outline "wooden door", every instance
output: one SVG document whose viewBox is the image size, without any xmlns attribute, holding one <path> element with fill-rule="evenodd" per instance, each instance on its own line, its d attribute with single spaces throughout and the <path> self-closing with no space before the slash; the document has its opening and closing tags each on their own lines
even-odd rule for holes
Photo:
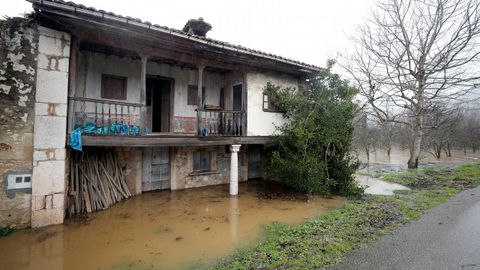
<svg viewBox="0 0 480 270">
<path fill-rule="evenodd" d="M 247 156 L 248 160 L 248 179 L 261 178 L 263 178 L 264 174 L 263 150 L 263 145 L 249 145 L 248 148 Z"/>
<path fill-rule="evenodd" d="M 151 131 L 155 133 L 160 132 L 170 132 L 171 105 L 170 101 L 172 89 L 172 81 L 165 79 L 151 78 L 147 78 L 147 120 L 149 124 Z"/>
<path fill-rule="evenodd" d="M 145 148 L 144 153 L 144 158 L 143 162 L 144 166 L 144 175 L 142 185 L 142 191 L 161 190 L 170 189 L 170 152 L 168 147 L 158 147 L 156 148 Z"/>
</svg>

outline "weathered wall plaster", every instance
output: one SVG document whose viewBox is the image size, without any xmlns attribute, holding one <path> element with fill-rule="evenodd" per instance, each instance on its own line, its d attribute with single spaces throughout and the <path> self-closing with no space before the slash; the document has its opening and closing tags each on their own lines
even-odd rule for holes
<svg viewBox="0 0 480 270">
<path fill-rule="evenodd" d="M 136 103 L 140 103 L 140 74 L 141 64 L 140 60 L 127 57 L 121 57 L 86 51 L 81 51 L 77 67 L 77 79 L 76 96 L 97 99 L 101 99 L 101 78 L 102 74 L 108 74 L 127 77 L 127 100 L 124 102 Z M 148 62 L 147 67 L 147 75 L 153 75 L 174 79 L 174 120 L 181 120 L 196 117 L 196 105 L 188 105 L 187 101 L 188 85 L 197 85 L 198 79 L 198 72 L 196 70 L 152 62 Z M 225 84 L 225 81 L 231 81 L 232 74 L 223 75 L 218 73 L 204 72 L 203 84 L 206 91 L 205 104 L 219 105 L 220 101 L 220 90 L 222 87 L 231 88 L 231 84 Z M 189 128 L 183 129 L 183 123 L 174 124 L 173 132 L 191 132 Z M 87 108 L 87 112 L 94 112 L 94 107 Z"/>
<path fill-rule="evenodd" d="M 247 73 L 246 83 L 248 91 L 247 92 L 247 132 L 248 136 L 266 136 L 274 134 L 276 130 L 276 126 L 280 126 L 286 122 L 282 113 L 276 112 L 267 112 L 263 110 L 263 89 L 267 84 L 267 82 L 284 87 L 294 87 L 298 89 L 298 79 L 284 75 L 283 76 L 274 74 L 258 73 Z"/>
<path fill-rule="evenodd" d="M 68 66 L 70 51 L 70 34 L 43 27 L 38 27 L 39 36 L 36 101 L 35 105 L 33 166 L 32 189 L 32 218 L 31 223 L 32 227 L 38 227 L 63 223 L 64 215 L 66 160 L 66 124 L 68 85 Z"/>
<path fill-rule="evenodd" d="M 31 189 L 7 190 L 7 173 L 23 172 L 31 173 L 32 169 L 34 104 L 35 100 L 36 60 L 37 55 L 38 37 L 36 26 L 31 20 L 22 18 L 13 18 L 0 21 L 0 227 L 9 226 L 20 228 L 30 226 L 31 204 Z"/>
<path fill-rule="evenodd" d="M 137 195 L 142 193 L 142 172 L 143 168 L 142 164 L 143 160 L 142 153 L 142 148 L 128 147 L 117 147 L 115 149 L 118 160 L 124 169 L 126 180 L 127 185 L 132 195 Z"/>
<path fill-rule="evenodd" d="M 230 169 L 230 154 L 225 150 L 225 146 L 213 146 L 209 147 L 174 147 L 171 152 L 171 190 L 199 187 L 212 185 L 225 184 L 229 183 Z M 193 173 L 193 151 L 211 151 L 212 172 L 197 174 Z M 239 155 L 239 181 L 246 181 L 248 176 L 248 163 L 246 157 L 245 150 L 241 149 Z"/>
</svg>

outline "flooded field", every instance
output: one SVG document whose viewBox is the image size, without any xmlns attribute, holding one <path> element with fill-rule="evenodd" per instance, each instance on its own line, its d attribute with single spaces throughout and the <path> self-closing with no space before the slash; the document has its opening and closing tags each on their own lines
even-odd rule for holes
<svg viewBox="0 0 480 270">
<path fill-rule="evenodd" d="M 259 182 L 242 183 L 239 188 L 240 194 L 237 198 L 228 196 L 228 186 L 219 186 L 181 191 L 171 191 L 147 193 L 120 203 L 105 211 L 94 214 L 88 219 L 77 221 L 67 221 L 66 225 L 49 227 L 44 229 L 19 231 L 10 236 L 0 238 L 0 269 L 14 270 L 20 269 L 177 269 L 200 263 L 206 263 L 228 254 L 238 247 L 254 244 L 260 237 L 262 225 L 275 221 L 293 224 L 298 223 L 332 209 L 342 206 L 344 201 L 341 197 L 324 198 L 294 194 L 276 186 L 267 186 Z"/>
<path fill-rule="evenodd" d="M 369 160 L 364 152 L 358 151 L 357 155 L 362 164 L 359 171 L 361 174 L 355 175 L 356 180 L 359 185 L 365 188 L 365 193 L 369 194 L 386 195 L 393 195 L 395 190 L 408 190 L 408 188 L 399 184 L 389 183 L 386 182 L 373 176 L 379 172 L 401 171 L 407 169 L 407 163 L 409 159 L 409 151 L 400 149 L 396 147 L 392 149 L 390 156 L 388 156 L 386 150 L 377 150 L 370 153 Z M 473 162 L 480 160 L 480 153 L 465 152 L 458 150 L 452 150 L 452 157 L 446 157 L 442 152 L 442 158 L 438 159 L 429 153 L 424 151 L 421 154 L 419 162 L 419 166 L 427 166 L 432 165 L 444 167 L 455 167 L 464 163 Z"/>
<path fill-rule="evenodd" d="M 395 171 L 407 169 L 407 164 L 409 157 L 409 149 L 403 150 L 397 147 L 394 147 L 391 152 L 390 156 L 388 156 L 386 151 L 382 149 L 378 149 L 370 152 L 370 157 L 369 161 L 363 151 L 357 151 L 358 158 L 363 164 L 363 169 L 373 173 L 381 171 Z M 419 165 L 422 166 L 434 165 L 452 167 L 469 162 L 472 162 L 480 160 L 480 152 L 474 153 L 468 150 L 466 154 L 461 150 L 452 150 L 452 157 L 446 157 L 442 152 L 442 156 L 439 160 L 426 151 L 422 151 L 419 161 Z"/>
</svg>

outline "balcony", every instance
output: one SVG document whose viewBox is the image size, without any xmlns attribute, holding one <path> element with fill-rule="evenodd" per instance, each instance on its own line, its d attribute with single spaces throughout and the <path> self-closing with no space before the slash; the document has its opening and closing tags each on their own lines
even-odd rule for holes
<svg viewBox="0 0 480 270">
<path fill-rule="evenodd" d="M 246 137 L 246 113 L 243 111 L 227 110 L 203 109 L 199 111 L 200 121 L 197 120 L 198 134 L 190 133 L 151 133 L 143 118 L 145 106 L 141 104 L 75 97 L 70 99 L 69 122 L 72 129 L 82 128 L 83 145 L 100 146 L 134 146 L 138 147 L 157 146 L 192 146 L 215 145 L 257 143 L 265 143 L 268 138 L 252 137 Z"/>
<path fill-rule="evenodd" d="M 69 110 L 74 115 L 69 117 L 69 121 L 73 121 L 73 129 L 81 128 L 83 134 L 93 136 L 139 136 L 147 134 L 148 131 L 142 121 L 142 113 L 144 106 L 140 104 L 102 100 L 75 97 L 71 99 L 70 106 L 74 106 Z"/>
<path fill-rule="evenodd" d="M 203 136 L 241 136 L 245 134 L 245 130 L 246 114 L 244 111 L 224 110 L 211 110 L 201 109 L 200 112 L 200 130 L 199 134 Z"/>
</svg>

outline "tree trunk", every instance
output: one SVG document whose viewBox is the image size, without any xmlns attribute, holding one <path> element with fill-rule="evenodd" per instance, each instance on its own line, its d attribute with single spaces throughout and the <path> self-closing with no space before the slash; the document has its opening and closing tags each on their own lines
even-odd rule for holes
<svg viewBox="0 0 480 270">
<path fill-rule="evenodd" d="M 418 162 L 421 150 L 421 145 L 422 141 L 423 133 L 421 126 L 418 122 L 414 129 L 414 135 L 411 154 L 408 163 L 408 168 L 410 169 L 414 169 L 418 168 Z M 417 119 L 417 121 L 421 120 L 422 119 Z"/>
<path fill-rule="evenodd" d="M 436 159 L 440 159 L 441 158 L 442 144 L 435 144 L 433 145 L 434 151 L 434 155 Z"/>
</svg>

